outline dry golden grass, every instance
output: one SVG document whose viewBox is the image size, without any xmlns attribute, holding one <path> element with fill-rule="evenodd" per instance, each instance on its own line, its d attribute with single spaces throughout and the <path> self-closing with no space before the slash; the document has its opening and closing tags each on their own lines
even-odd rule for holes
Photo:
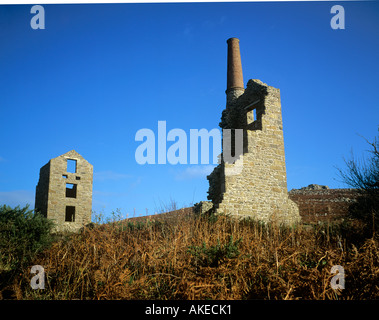
<svg viewBox="0 0 379 320">
<path fill-rule="evenodd" d="M 197 217 L 190 214 L 184 214 L 167 220 L 122 221 L 99 226 L 55 242 L 50 249 L 39 256 L 33 263 L 44 266 L 46 274 L 45 290 L 32 290 L 29 286 L 31 270 L 25 270 L 15 282 L 15 288 L 20 299 L 370 299 L 379 298 L 379 255 L 377 239 L 371 238 L 360 244 L 354 244 L 339 232 L 327 227 L 310 227 L 282 228 L 275 226 L 267 226 L 251 221 L 239 221 L 226 217 Z M 345 270 L 345 289 L 336 291 L 331 288 L 330 281 L 333 276 L 330 272 L 333 265 L 342 265 Z"/>
</svg>

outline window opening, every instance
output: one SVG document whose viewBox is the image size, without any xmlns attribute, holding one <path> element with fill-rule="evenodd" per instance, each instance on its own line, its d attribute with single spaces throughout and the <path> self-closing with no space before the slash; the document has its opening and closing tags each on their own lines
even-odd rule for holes
<svg viewBox="0 0 379 320">
<path fill-rule="evenodd" d="M 66 197 L 71 198 L 76 198 L 77 196 L 77 186 L 76 184 L 66 183 Z"/>
<path fill-rule="evenodd" d="M 75 206 L 66 206 L 65 217 L 65 222 L 75 222 Z"/>
<path fill-rule="evenodd" d="M 77 169 L 77 160 L 69 159 L 67 159 L 67 172 L 72 173 L 76 173 Z"/>
</svg>

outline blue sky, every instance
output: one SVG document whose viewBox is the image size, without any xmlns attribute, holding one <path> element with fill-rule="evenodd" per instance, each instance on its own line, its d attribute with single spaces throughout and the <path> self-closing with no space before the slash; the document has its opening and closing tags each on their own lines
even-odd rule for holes
<svg viewBox="0 0 379 320">
<path fill-rule="evenodd" d="M 371 140 L 378 135 L 379 115 L 379 2 L 320 2 L 258 3 L 111 4 L 45 5 L 45 30 L 34 30 L 30 27 L 31 5 L 0 5 L 0 204 L 21 205 L 28 203 L 34 206 L 34 194 L 40 168 L 52 158 L 74 149 L 94 165 L 93 210 L 107 215 L 118 208 L 125 215 L 153 213 L 173 200 L 181 207 L 206 199 L 208 187 L 206 176 L 213 167 L 209 165 L 138 165 L 135 159 L 135 151 L 139 144 L 134 138 L 138 129 L 147 128 L 157 132 L 158 120 L 166 121 L 168 130 L 181 127 L 189 135 L 189 129 L 217 128 L 225 103 L 227 38 L 239 37 L 245 85 L 249 79 L 258 79 L 281 90 L 288 188 L 299 188 L 312 183 L 327 185 L 332 188 L 347 187 L 337 180 L 337 167 L 343 167 L 343 157 L 349 157 L 351 149 L 359 156 L 369 147 L 359 134 Z M 330 9 L 335 4 L 343 5 L 345 12 L 345 30 L 332 30 Z"/>
</svg>

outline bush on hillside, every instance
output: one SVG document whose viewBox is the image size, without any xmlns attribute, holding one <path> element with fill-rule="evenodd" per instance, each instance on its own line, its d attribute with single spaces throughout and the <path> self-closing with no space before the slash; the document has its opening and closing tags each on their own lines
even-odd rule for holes
<svg viewBox="0 0 379 320">
<path fill-rule="evenodd" d="M 26 263 L 30 262 L 33 257 L 47 247 L 52 241 L 51 231 L 53 226 L 53 223 L 40 214 L 30 210 L 28 205 L 23 208 L 17 207 L 14 208 L 4 205 L 0 207 L 0 273 L 5 272 L 14 271 L 21 267 Z"/>
<path fill-rule="evenodd" d="M 378 231 L 379 219 L 379 136 L 371 142 L 366 140 L 370 147 L 368 157 L 360 161 L 352 156 L 351 160 L 345 160 L 346 170 L 338 169 L 342 181 L 351 187 L 357 189 L 360 195 L 356 203 L 352 204 L 350 208 L 350 214 L 352 218 L 356 219 L 364 224 L 364 228 L 363 232 L 368 237 L 370 237 L 372 232 Z"/>
</svg>

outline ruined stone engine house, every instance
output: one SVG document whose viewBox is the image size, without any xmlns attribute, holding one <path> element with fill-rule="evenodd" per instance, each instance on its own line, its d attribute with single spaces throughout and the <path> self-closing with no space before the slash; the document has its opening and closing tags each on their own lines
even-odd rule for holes
<svg viewBox="0 0 379 320">
<path fill-rule="evenodd" d="M 281 106 L 280 95 L 280 90 L 270 86 L 258 80 L 248 80 L 246 88 L 244 86 L 239 41 L 236 37 L 228 39 L 227 89 L 226 93 L 227 97 L 226 108 L 222 113 L 220 125 L 221 129 L 232 129 L 231 152 L 235 152 L 233 144 L 234 143 L 233 130 L 242 128 L 243 136 L 243 151 L 233 163 L 227 163 L 221 156 L 221 162 L 207 178 L 209 183 L 208 199 L 212 201 L 214 206 L 213 210 L 218 213 L 241 216 L 250 216 L 255 219 L 267 222 L 271 221 L 286 224 L 296 223 L 300 221 L 298 205 L 288 198 Z M 239 174 L 230 174 L 230 170 L 237 167 L 241 168 Z"/>
<path fill-rule="evenodd" d="M 77 231 L 85 225 L 91 222 L 92 204 L 93 166 L 74 150 L 52 159 L 45 165 L 40 170 L 39 180 L 36 189 L 35 208 L 47 218 L 52 220 L 56 223 L 55 231 Z"/>
</svg>

